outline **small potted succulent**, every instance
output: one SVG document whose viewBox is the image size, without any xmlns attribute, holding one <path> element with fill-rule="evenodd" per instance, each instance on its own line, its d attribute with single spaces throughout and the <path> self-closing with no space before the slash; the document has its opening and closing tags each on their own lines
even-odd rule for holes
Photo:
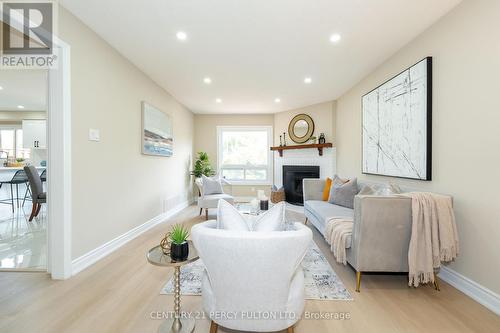
<svg viewBox="0 0 500 333">
<path fill-rule="evenodd" d="M 188 229 L 179 224 L 173 226 L 170 236 L 171 240 L 170 251 L 170 256 L 172 260 L 177 261 L 183 261 L 188 258 L 189 250 L 187 239 L 189 235 Z"/>
</svg>

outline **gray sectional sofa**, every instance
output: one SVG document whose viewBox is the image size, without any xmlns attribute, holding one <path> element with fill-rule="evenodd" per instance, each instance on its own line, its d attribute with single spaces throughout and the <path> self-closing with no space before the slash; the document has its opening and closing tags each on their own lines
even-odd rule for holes
<svg viewBox="0 0 500 333">
<path fill-rule="evenodd" d="M 356 270 L 357 276 L 356 292 L 360 290 L 361 272 L 408 272 L 408 249 L 411 232 L 412 217 L 411 212 L 411 198 L 395 196 L 359 195 L 355 197 L 353 209 L 335 205 L 322 200 L 322 193 L 326 180 L 316 179 L 303 179 L 304 209 L 306 218 L 320 233 L 324 234 L 327 221 L 332 217 L 354 217 L 354 223 L 352 237 L 347 242 L 346 246 L 347 262 Z M 358 183 L 359 188 L 363 187 L 364 183 Z"/>
</svg>

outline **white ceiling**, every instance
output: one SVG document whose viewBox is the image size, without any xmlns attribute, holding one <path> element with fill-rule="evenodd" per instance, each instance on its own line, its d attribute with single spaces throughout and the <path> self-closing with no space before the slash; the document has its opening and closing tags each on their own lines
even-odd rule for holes
<svg viewBox="0 0 500 333">
<path fill-rule="evenodd" d="M 84 0 L 61 0 L 62 4 L 89 26 L 138 67 L 195 113 L 269 113 L 301 107 L 337 98 L 390 56 L 458 4 L 460 0 L 210 0 Z M 343 39 L 335 46 L 328 39 L 332 33 L 340 33 Z M 186 32 L 187 40 L 180 42 L 175 38 L 178 31 Z M 213 83 L 207 86 L 202 79 L 208 75 Z M 303 84 L 306 76 L 312 77 L 312 84 Z M 223 103 L 215 103 L 216 98 L 221 98 Z M 273 102 L 279 96 L 281 103 Z"/>
<path fill-rule="evenodd" d="M 0 94 L 0 111 L 46 111 L 48 89 L 47 76 L 46 70 L 10 70 L 0 70 Z M 18 105 L 24 106 L 24 109 L 18 109 Z"/>
</svg>

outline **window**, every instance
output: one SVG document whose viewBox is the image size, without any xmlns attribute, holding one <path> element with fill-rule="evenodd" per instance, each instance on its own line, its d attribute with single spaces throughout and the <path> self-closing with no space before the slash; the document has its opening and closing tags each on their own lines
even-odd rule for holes
<svg viewBox="0 0 500 333">
<path fill-rule="evenodd" d="M 0 128 L 0 158 L 5 159 L 8 157 L 11 158 L 19 158 L 30 159 L 30 149 L 23 149 L 23 131 L 20 127 L 16 126 L 4 126 Z"/>
<path fill-rule="evenodd" d="M 218 140 L 218 170 L 222 176 L 236 184 L 272 184 L 272 157 L 270 149 L 270 145 L 272 141 L 272 126 L 255 126 L 241 127 L 217 126 Z"/>
</svg>

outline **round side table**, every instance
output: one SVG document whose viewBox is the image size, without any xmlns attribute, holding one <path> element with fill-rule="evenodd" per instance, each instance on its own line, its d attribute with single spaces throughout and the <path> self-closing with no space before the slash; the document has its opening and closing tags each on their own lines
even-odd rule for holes
<svg viewBox="0 0 500 333">
<path fill-rule="evenodd" d="M 195 325 L 195 319 L 191 317 L 181 318 L 180 313 L 180 267 L 189 263 L 196 261 L 199 257 L 197 252 L 192 242 L 193 241 L 188 241 L 189 245 L 189 257 L 184 261 L 173 261 L 170 256 L 163 253 L 162 249 L 159 245 L 149 250 L 147 254 L 147 258 L 148 262 L 154 265 L 159 266 L 174 267 L 174 318 L 170 318 L 164 321 L 157 331 L 161 333 L 176 332 L 186 332 L 190 333 L 193 332 Z"/>
</svg>

